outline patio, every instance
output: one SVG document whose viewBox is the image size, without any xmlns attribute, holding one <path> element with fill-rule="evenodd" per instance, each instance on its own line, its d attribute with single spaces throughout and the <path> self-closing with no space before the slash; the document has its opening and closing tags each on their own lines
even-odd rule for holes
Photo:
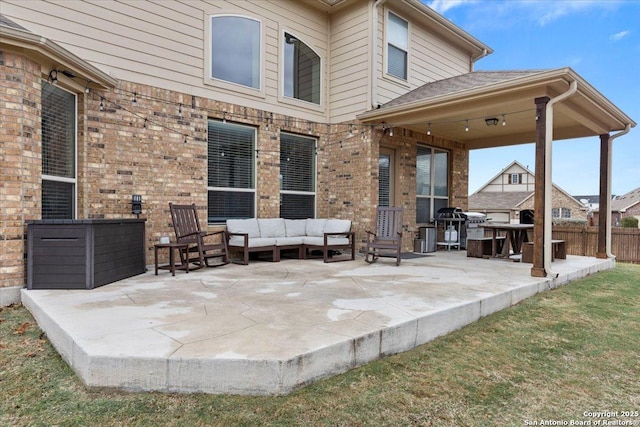
<svg viewBox="0 0 640 427">
<path fill-rule="evenodd" d="M 531 264 L 465 257 L 465 251 L 440 252 L 424 255 L 408 256 L 398 268 L 390 258 L 368 266 L 360 256 L 351 262 L 325 264 L 320 260 L 284 260 L 278 263 L 254 261 L 247 266 L 231 265 L 219 268 L 177 273 L 174 278 L 167 270 L 155 276 L 153 271 L 91 290 L 22 290 L 22 300 L 58 351 L 87 386 L 116 388 L 131 391 L 194 392 L 268 395 L 284 394 L 316 380 L 395 353 L 406 351 L 519 302 L 537 293 L 614 266 L 613 260 L 573 256 L 552 263 L 556 279 L 531 277 Z"/>
</svg>

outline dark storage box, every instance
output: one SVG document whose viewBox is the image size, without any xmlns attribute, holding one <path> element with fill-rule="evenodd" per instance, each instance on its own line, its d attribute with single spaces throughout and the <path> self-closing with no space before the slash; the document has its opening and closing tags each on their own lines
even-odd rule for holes
<svg viewBox="0 0 640 427">
<path fill-rule="evenodd" d="M 86 219 L 84 220 L 49 220 L 27 221 L 28 233 L 28 289 L 91 289 L 145 272 L 145 220 L 135 219 Z"/>
</svg>

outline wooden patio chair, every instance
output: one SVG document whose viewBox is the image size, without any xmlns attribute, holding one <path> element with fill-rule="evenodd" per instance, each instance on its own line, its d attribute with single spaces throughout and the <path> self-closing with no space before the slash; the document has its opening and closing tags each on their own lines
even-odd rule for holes
<svg viewBox="0 0 640 427">
<path fill-rule="evenodd" d="M 205 266 L 210 267 L 225 265 L 229 263 L 227 244 L 224 231 L 213 232 L 209 233 L 201 229 L 195 203 L 190 205 L 177 205 L 169 202 L 172 221 L 177 243 L 185 243 L 189 244 L 187 249 L 179 251 L 182 264 L 189 263 L 194 263 L 200 268 Z M 210 258 L 218 258 L 221 260 L 213 265 L 209 263 Z"/>
<path fill-rule="evenodd" d="M 377 207 L 377 217 L 376 232 L 366 230 L 367 236 L 367 240 L 365 261 L 368 263 L 373 263 L 377 261 L 380 256 L 396 257 L 396 265 L 399 266 L 401 261 L 402 223 L 403 207 Z"/>
</svg>

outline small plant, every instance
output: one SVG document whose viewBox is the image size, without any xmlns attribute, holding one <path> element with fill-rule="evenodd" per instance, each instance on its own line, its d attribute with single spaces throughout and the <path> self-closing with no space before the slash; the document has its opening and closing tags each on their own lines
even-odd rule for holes
<svg viewBox="0 0 640 427">
<path fill-rule="evenodd" d="M 623 217 L 620 222 L 620 226 L 624 228 L 638 228 L 639 220 L 635 217 L 630 216 L 628 217 Z"/>
</svg>

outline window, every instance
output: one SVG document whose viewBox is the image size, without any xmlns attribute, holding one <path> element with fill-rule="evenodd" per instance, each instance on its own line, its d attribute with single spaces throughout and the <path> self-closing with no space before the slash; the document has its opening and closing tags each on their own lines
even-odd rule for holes
<svg viewBox="0 0 640 427">
<path fill-rule="evenodd" d="M 217 79 L 253 88 L 260 89 L 261 47 L 261 27 L 260 22 L 249 18 L 237 16 L 213 16 L 211 20 L 211 77 Z"/>
<path fill-rule="evenodd" d="M 252 127 L 209 120 L 208 127 L 208 223 L 219 223 L 229 219 L 255 217 L 255 147 L 256 131 Z"/>
<path fill-rule="evenodd" d="M 315 161 L 316 139 L 291 134 L 281 133 L 280 144 L 280 159 L 281 193 L 280 218 L 296 219 L 315 218 L 315 208 L 316 172 Z"/>
<path fill-rule="evenodd" d="M 42 120 L 41 124 L 42 142 L 42 219 L 71 219 L 75 217 L 76 182 L 76 96 L 56 86 L 44 82 L 41 90 L 42 102 Z"/>
<path fill-rule="evenodd" d="M 561 218 L 566 219 L 571 218 L 571 209 L 567 208 L 552 208 L 552 218 L 555 219 L 559 219 Z"/>
<path fill-rule="evenodd" d="M 521 184 L 522 182 L 522 174 L 514 173 L 510 174 L 509 175 L 509 184 Z"/>
<path fill-rule="evenodd" d="M 431 221 L 437 211 L 442 208 L 448 206 L 448 171 L 449 167 L 448 152 L 429 147 L 421 146 L 417 146 L 417 152 L 416 175 L 416 193 L 417 197 L 416 204 L 416 223 L 427 223 Z"/>
<path fill-rule="evenodd" d="M 404 80 L 407 80 L 408 36 L 408 22 L 392 13 L 388 13 L 388 17 L 387 52 L 387 73 Z"/>
<path fill-rule="evenodd" d="M 320 57 L 309 47 L 297 38 L 289 33 L 285 33 L 284 58 L 284 96 L 311 102 L 316 104 L 320 104 Z"/>
</svg>

